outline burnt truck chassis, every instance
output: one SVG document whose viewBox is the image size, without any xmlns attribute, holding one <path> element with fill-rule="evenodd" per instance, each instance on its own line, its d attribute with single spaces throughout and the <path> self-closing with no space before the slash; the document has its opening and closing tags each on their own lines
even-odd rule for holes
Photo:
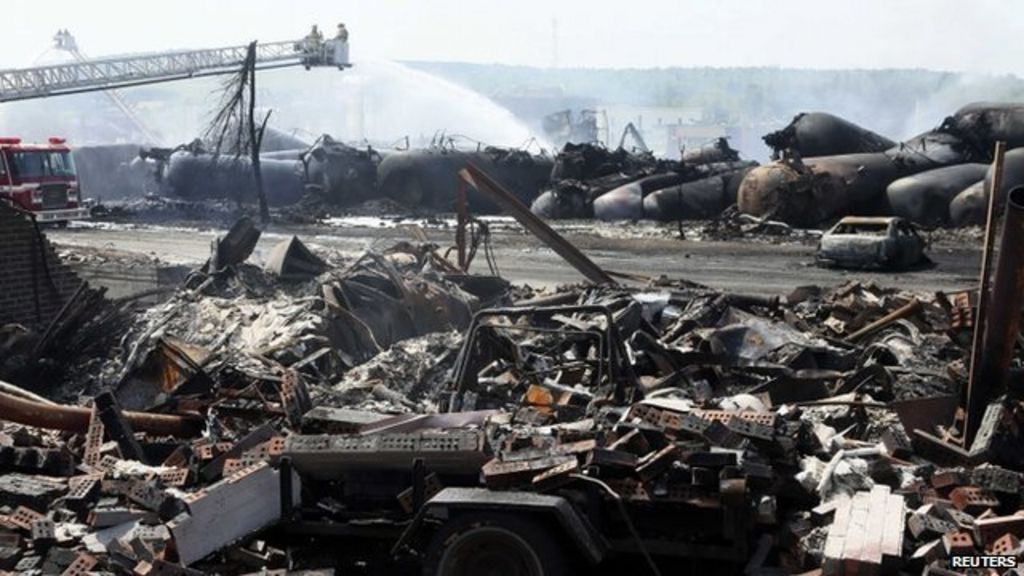
<svg viewBox="0 0 1024 576">
<path fill-rule="evenodd" d="M 477 573 L 486 563 L 505 562 L 519 570 L 506 573 L 552 576 L 575 573 L 574 567 L 607 565 L 611 563 L 645 561 L 648 573 L 657 574 L 677 562 L 714 561 L 718 572 L 730 573 L 723 565 L 738 571 L 746 560 L 755 523 L 752 501 L 743 478 L 722 478 L 716 488 L 688 487 L 682 490 L 667 486 L 649 492 L 639 483 L 620 482 L 614 485 L 589 476 L 586 466 L 555 488 L 544 491 L 491 489 L 483 485 L 481 467 L 494 456 L 485 449 L 484 430 L 468 428 L 416 433 L 405 431 L 379 433 L 371 428 L 365 436 L 312 435 L 291 437 L 279 462 L 282 519 L 276 529 L 290 535 L 335 541 L 340 538 L 371 542 L 360 547 L 368 562 L 422 570 L 423 574 L 446 576 Z M 635 385 L 611 312 L 603 306 L 555 306 L 484 310 L 475 315 L 453 371 L 452 400 L 458 398 L 484 318 L 517 319 L 586 312 L 604 316 L 604 330 L 596 337 L 603 343 L 601 363 L 615 386 L 610 397 L 632 396 Z M 301 501 L 293 501 L 293 469 L 302 480 Z M 643 431 L 646 424 L 619 423 L 621 427 Z M 467 413 L 467 421 L 475 420 L 480 411 Z"/>
</svg>

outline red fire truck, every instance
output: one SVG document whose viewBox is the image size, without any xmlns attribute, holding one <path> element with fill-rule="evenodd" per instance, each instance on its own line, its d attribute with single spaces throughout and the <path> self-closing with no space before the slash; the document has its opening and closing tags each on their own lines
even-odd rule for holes
<svg viewBox="0 0 1024 576">
<path fill-rule="evenodd" d="M 33 213 L 39 222 L 63 224 L 70 220 L 89 218 L 89 206 L 82 199 L 76 171 L 70 150 L 62 138 L 50 138 L 47 144 L 23 144 L 19 138 L 0 138 L 0 200 L 16 207 Z"/>
</svg>

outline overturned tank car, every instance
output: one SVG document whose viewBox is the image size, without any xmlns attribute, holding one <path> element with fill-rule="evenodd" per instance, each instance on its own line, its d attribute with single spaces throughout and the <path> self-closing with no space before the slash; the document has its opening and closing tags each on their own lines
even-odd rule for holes
<svg viewBox="0 0 1024 576">
<path fill-rule="evenodd" d="M 178 197 L 192 200 L 215 199 L 227 199 L 243 202 L 253 201 L 257 196 L 251 161 L 245 157 L 226 156 L 187 150 L 179 150 L 170 154 L 163 169 L 162 186 L 167 193 Z M 261 173 L 269 206 L 285 206 L 296 202 L 303 196 L 302 165 L 298 160 L 280 160 L 267 158 L 260 161 Z"/>
<path fill-rule="evenodd" d="M 531 211 L 538 216 L 549 219 L 590 218 L 595 216 L 594 202 L 603 195 L 652 174 L 670 171 L 678 163 L 659 161 L 649 152 L 636 153 L 620 148 L 611 151 L 601 145 L 568 143 L 555 158 L 551 174 L 551 186 L 537 197 L 531 205 Z"/>
<path fill-rule="evenodd" d="M 690 165 L 705 164 L 723 162 L 739 161 L 740 157 L 739 152 L 731 147 L 726 138 L 720 137 L 712 142 L 700 147 L 689 150 L 685 150 L 682 155 L 682 160 L 684 164 Z"/>
<path fill-rule="evenodd" d="M 644 217 L 644 198 L 653 191 L 680 184 L 684 180 L 684 176 L 676 171 L 644 177 L 614 189 L 596 198 L 593 203 L 594 216 L 602 220 L 610 221 L 623 220 L 637 220 Z"/>
<path fill-rule="evenodd" d="M 773 151 L 772 159 L 779 159 L 786 153 L 794 153 L 802 157 L 813 157 L 846 154 L 880 152 L 892 148 L 896 143 L 889 139 L 837 116 L 821 112 L 799 113 L 786 127 L 764 136 L 763 140 Z"/>
<path fill-rule="evenodd" d="M 336 205 L 351 205 L 373 198 L 377 188 L 377 169 L 383 157 L 371 147 L 364 149 L 352 147 L 336 140 L 325 134 L 300 156 L 303 168 L 303 179 L 307 191 L 315 194 L 327 202 Z"/>
<path fill-rule="evenodd" d="M 962 107 L 944 122 L 944 127 L 969 142 L 984 154 L 991 154 L 996 141 L 1004 141 L 1009 149 L 1024 146 L 1024 103 L 990 102 L 975 102 Z"/>
<path fill-rule="evenodd" d="M 848 214 L 872 215 L 885 213 L 885 189 L 892 183 L 901 178 L 937 168 L 975 160 L 973 148 L 959 137 L 941 128 L 923 134 L 895 146 L 884 152 L 849 154 L 805 158 L 793 157 L 754 169 L 746 176 L 740 186 L 737 200 L 740 211 L 759 217 L 768 217 L 797 226 L 817 226 Z"/>
<path fill-rule="evenodd" d="M 989 166 L 981 163 L 967 163 L 939 168 L 898 179 L 886 188 L 887 213 L 927 226 L 941 226 L 950 224 L 950 203 L 965 187 L 982 180 Z"/>
<path fill-rule="evenodd" d="M 751 165 L 732 170 L 722 172 L 716 175 L 662 189 L 646 196 L 643 201 L 643 211 L 646 218 L 663 221 L 689 220 L 711 218 L 717 216 L 728 207 L 736 203 L 737 193 L 742 179 L 757 165 L 751 162 Z"/>
<path fill-rule="evenodd" d="M 989 195 L 993 182 L 993 168 L 989 165 L 983 179 L 978 181 L 963 189 L 955 196 L 948 206 L 950 223 L 954 226 L 984 225 L 988 209 Z M 1009 191 L 1018 186 L 1024 185 L 1024 148 L 1016 148 L 1005 153 L 1003 168 L 1002 183 L 996 198 L 996 206 L 997 212 L 1004 205 Z"/>
<path fill-rule="evenodd" d="M 552 159 L 520 150 L 492 147 L 488 147 L 478 151 L 465 151 L 448 148 L 434 148 L 391 153 L 382 160 L 378 168 L 380 194 L 411 208 L 424 208 L 450 211 L 455 209 L 458 173 L 467 163 L 472 163 L 488 173 L 525 204 L 529 204 L 547 183 L 552 169 Z M 495 204 L 474 190 L 468 190 L 467 199 L 470 210 L 479 213 L 494 213 L 499 210 Z"/>
<path fill-rule="evenodd" d="M 742 176 L 734 178 L 757 165 L 753 162 L 736 160 L 691 166 L 684 164 L 673 171 L 646 177 L 606 193 L 594 201 L 594 216 L 606 221 L 648 219 L 667 220 L 705 218 L 716 215 L 735 201 L 735 191 Z"/>
<path fill-rule="evenodd" d="M 319 200 L 332 205 L 354 204 L 373 197 L 376 187 L 376 171 L 381 157 L 373 148 L 362 149 L 351 147 L 324 134 L 311 146 L 307 145 L 301 149 L 283 149 L 260 154 L 260 168 L 268 204 L 276 207 L 287 206 L 297 203 L 309 192 L 314 193 Z M 172 149 L 151 148 L 139 151 L 140 158 L 155 161 L 157 177 L 162 193 L 190 200 L 226 199 L 242 202 L 255 201 L 256 193 L 252 164 L 248 157 L 224 153 L 218 155 L 208 152 L 199 141 Z"/>
<path fill-rule="evenodd" d="M 984 179 L 971 185 L 956 195 L 949 205 L 949 218 L 952 226 L 958 227 L 982 225 L 986 222 L 988 196 Z"/>
<path fill-rule="evenodd" d="M 730 147 L 726 139 L 720 138 L 706 145 L 684 152 L 681 162 L 657 159 L 649 153 L 635 154 L 620 148 L 613 151 L 594 145 L 567 145 L 559 155 L 552 173 L 552 187 L 537 198 L 531 207 L 533 213 L 545 218 L 596 218 L 608 221 L 635 220 L 647 218 L 670 219 L 719 213 L 730 195 L 725 181 L 732 182 L 731 175 L 756 165 L 752 162 L 740 160 L 738 151 Z M 646 200 L 669 190 L 678 191 L 679 187 L 685 187 L 688 206 L 697 203 L 699 210 L 678 210 L 674 199 L 659 203 Z M 708 180 L 703 186 L 696 182 Z"/>
</svg>

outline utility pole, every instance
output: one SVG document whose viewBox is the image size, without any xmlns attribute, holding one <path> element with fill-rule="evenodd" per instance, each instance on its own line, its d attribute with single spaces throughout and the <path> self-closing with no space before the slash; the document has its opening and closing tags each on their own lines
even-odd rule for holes
<svg viewBox="0 0 1024 576">
<path fill-rule="evenodd" d="M 258 129 L 256 125 L 255 114 L 256 88 L 256 40 L 249 44 L 246 60 L 247 73 L 249 84 L 249 102 L 247 118 L 249 131 L 250 155 L 259 208 L 260 219 L 263 224 L 268 224 L 270 220 L 269 208 L 264 188 L 261 170 L 260 157 L 261 146 L 266 124 L 269 119 L 269 112 L 264 118 Z"/>
</svg>

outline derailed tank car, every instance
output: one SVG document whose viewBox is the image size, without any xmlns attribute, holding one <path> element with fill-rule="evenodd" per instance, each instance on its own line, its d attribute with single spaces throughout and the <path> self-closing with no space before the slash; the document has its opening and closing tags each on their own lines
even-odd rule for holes
<svg viewBox="0 0 1024 576">
<path fill-rule="evenodd" d="M 352 147 L 335 140 L 327 135 L 323 135 L 307 150 L 302 153 L 303 177 L 307 190 L 316 192 L 323 200 L 335 205 L 352 205 L 375 197 L 377 189 L 377 169 L 382 160 L 382 156 L 370 146 L 365 149 Z"/>
<path fill-rule="evenodd" d="M 643 207 L 645 217 L 656 220 L 666 221 L 699 219 L 715 217 L 731 205 L 735 204 L 739 186 L 743 179 L 755 166 L 750 166 L 736 170 L 729 171 L 713 176 L 656 191 L 644 198 Z"/>
<path fill-rule="evenodd" d="M 314 192 L 325 202 L 337 205 L 353 204 L 373 197 L 376 189 L 376 170 L 381 157 L 372 148 L 353 148 L 324 135 L 311 146 L 273 151 L 260 155 L 261 172 L 268 201 L 271 206 L 288 206 L 296 203 L 308 192 Z M 249 157 L 230 154 L 212 155 L 197 144 L 173 149 L 151 149 L 140 151 L 140 157 L 158 160 L 159 179 L 164 193 L 189 200 L 222 199 L 249 202 L 256 198 L 252 166 Z"/>
<path fill-rule="evenodd" d="M 731 147 L 726 138 L 720 137 L 710 143 L 700 147 L 684 151 L 682 155 L 682 160 L 684 164 L 691 165 L 736 161 L 740 160 L 739 152 Z"/>
<path fill-rule="evenodd" d="M 855 214 L 866 215 L 885 213 L 885 190 L 888 185 L 901 178 L 937 168 L 973 160 L 970 147 L 954 135 L 940 131 L 930 131 L 883 152 L 786 159 L 752 170 L 741 183 L 737 201 L 742 212 L 761 217 L 769 217 L 797 226 L 817 226 L 845 215 Z"/>
<path fill-rule="evenodd" d="M 660 161 L 649 152 L 635 153 L 620 147 L 612 151 L 600 145 L 568 143 L 557 156 L 550 175 L 551 187 L 540 194 L 531 204 L 531 211 L 540 217 L 553 219 L 576 218 L 590 218 L 595 216 L 594 202 L 603 195 L 637 180 L 656 173 L 665 173 L 678 166 L 678 162 Z"/>
<path fill-rule="evenodd" d="M 549 157 L 536 155 L 520 150 L 489 147 L 482 150 L 469 152 L 450 148 L 435 148 L 388 154 L 381 162 L 378 171 L 380 194 L 411 208 L 421 208 L 454 211 L 458 181 L 458 172 L 470 161 L 493 177 L 526 204 L 531 203 L 548 181 L 554 164 Z M 467 197 L 470 210 L 479 213 L 495 213 L 499 208 L 474 190 L 469 190 Z"/>
<path fill-rule="evenodd" d="M 891 183 L 886 189 L 887 213 L 927 226 L 940 226 L 949 224 L 949 206 L 954 197 L 967 186 L 982 179 L 988 169 L 988 165 L 979 163 L 968 163 L 939 168 L 899 179 Z"/>
<path fill-rule="evenodd" d="M 594 201 L 594 213 L 597 218 L 610 221 L 649 218 L 663 220 L 702 218 L 716 215 L 735 201 L 735 192 L 744 173 L 757 164 L 753 162 L 734 160 L 692 166 L 684 165 L 674 172 L 649 176 L 606 193 Z"/>
<path fill-rule="evenodd" d="M 644 210 L 644 198 L 651 192 L 680 184 L 684 179 L 683 175 L 675 172 L 657 174 L 644 177 L 603 194 L 594 201 L 594 216 L 599 219 L 608 221 L 625 220 L 637 220 L 645 217 Z"/>
<path fill-rule="evenodd" d="M 949 218 L 952 225 L 958 227 L 977 225 L 982 225 L 986 222 L 988 196 L 985 181 L 981 180 L 969 186 L 960 192 L 956 196 L 949 204 Z"/>
<path fill-rule="evenodd" d="M 1006 142 L 1008 149 L 1024 146 L 1024 103 L 994 102 L 974 102 L 966 105 L 957 110 L 945 123 L 946 127 L 969 141 L 978 148 L 991 152 L 996 141 Z"/>
<path fill-rule="evenodd" d="M 993 168 L 989 165 L 983 179 L 962 189 L 953 199 L 948 206 L 950 223 L 954 226 L 984 225 L 988 207 L 988 191 L 992 188 Z M 1004 204 L 1009 191 L 1013 188 L 1024 184 L 1024 148 L 1016 148 L 1005 153 L 1003 169 L 1002 184 L 997 196 L 997 208 Z"/>
<path fill-rule="evenodd" d="M 256 192 L 251 161 L 246 157 L 222 156 L 181 150 L 171 154 L 164 169 L 163 184 L 172 195 L 191 200 L 216 199 L 227 199 L 246 202 L 256 199 Z M 296 203 L 303 196 L 302 165 L 298 160 L 278 160 L 268 158 L 261 159 L 260 167 L 269 206 L 284 206 Z"/>
<path fill-rule="evenodd" d="M 773 159 L 778 159 L 787 151 L 793 152 L 803 157 L 831 156 L 845 154 L 880 152 L 892 148 L 896 143 L 885 137 L 832 114 L 820 112 L 799 113 L 786 127 L 762 137 L 766 144 L 773 149 Z"/>
</svg>

